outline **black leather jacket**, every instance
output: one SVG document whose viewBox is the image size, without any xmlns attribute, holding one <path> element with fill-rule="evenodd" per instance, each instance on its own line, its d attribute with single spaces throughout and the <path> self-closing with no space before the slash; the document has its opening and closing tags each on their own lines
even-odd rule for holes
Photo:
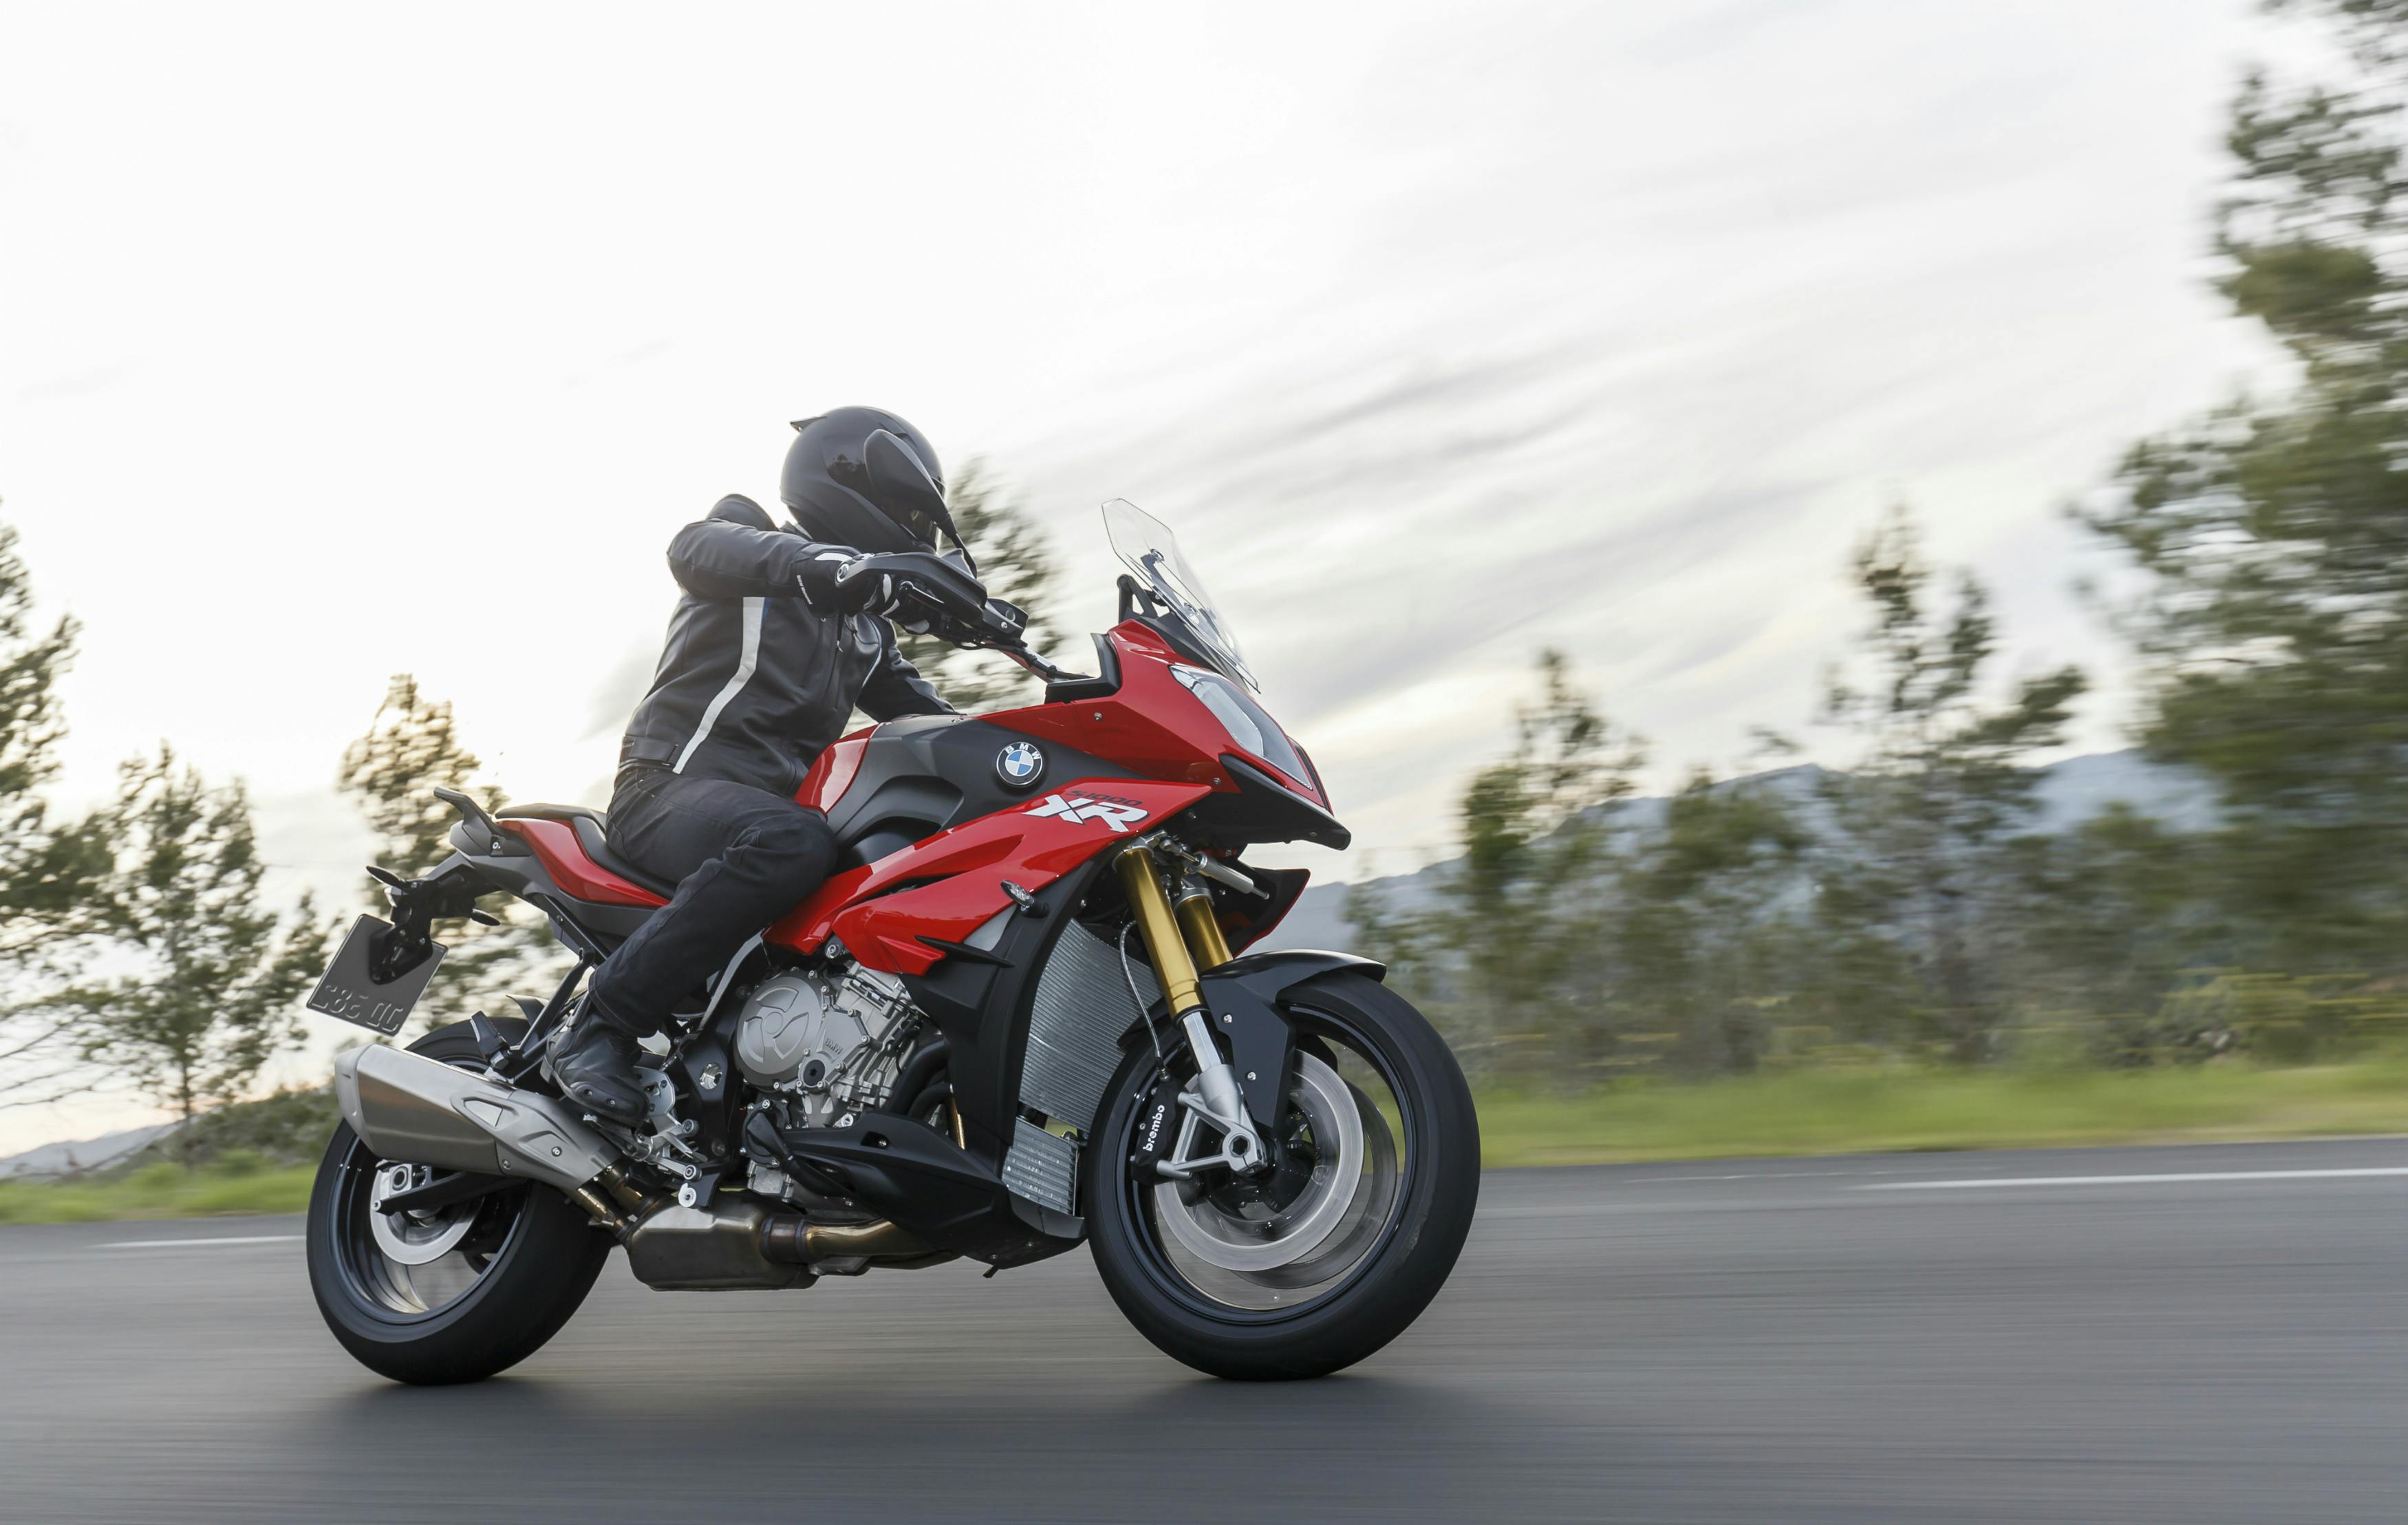
<svg viewBox="0 0 2408 1525">
<path fill-rule="evenodd" d="M 899 652 L 893 628 L 882 617 L 816 609 L 802 590 L 807 568 L 815 588 L 825 588 L 827 570 L 853 551 L 811 542 L 793 526 L 777 525 L 753 500 L 733 494 L 675 536 L 667 552 L 670 568 L 682 591 L 652 683 L 633 715 L 623 743 L 621 779 L 631 766 L 660 766 L 685 774 L 736 781 L 786 796 L 795 793 L 815 756 L 838 736 L 855 706 L 878 720 L 953 712 Z"/>
</svg>

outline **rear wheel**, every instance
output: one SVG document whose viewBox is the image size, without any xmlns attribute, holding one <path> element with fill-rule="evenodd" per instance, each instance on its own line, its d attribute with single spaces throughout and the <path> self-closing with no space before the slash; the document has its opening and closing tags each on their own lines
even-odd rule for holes
<svg viewBox="0 0 2408 1525">
<path fill-rule="evenodd" d="M 1343 972 L 1323 976 L 1293 991 L 1287 1010 L 1301 1051 L 1286 1110 L 1268 1140 L 1273 1167 L 1249 1178 L 1216 1169 L 1179 1181 L 1132 1170 L 1140 1126 L 1159 1084 L 1190 1078 L 1182 1054 L 1164 1072 L 1149 1044 L 1123 1066 L 1082 1166 L 1082 1190 L 1096 1267 L 1119 1307 L 1157 1347 L 1192 1367 L 1226 1378 L 1274 1379 L 1319 1376 L 1359 1361 L 1404 1331 L 1441 1288 L 1467 1237 L 1479 1189 L 1478 1120 L 1459 1068 L 1441 1039 L 1412 1005 L 1366 976 Z"/>
<path fill-rule="evenodd" d="M 381 1160 L 345 1124 L 337 1127 L 320 1168 L 308 1211 L 306 1249 L 313 1294 L 333 1335 L 365 1366 L 396 1381 L 431 1385 L 478 1381 L 524 1360 L 555 1334 L 586 1297 L 614 1242 L 566 1200 L 549 1188 L 527 1184 L 424 1213 L 383 1211 L 383 1198 L 423 1180 L 423 1168 Z M 483 1063 L 465 1023 L 431 1031 L 410 1050 L 470 1070 Z M 524 1025 L 504 1022 L 505 1036 L 516 1042 Z"/>
</svg>

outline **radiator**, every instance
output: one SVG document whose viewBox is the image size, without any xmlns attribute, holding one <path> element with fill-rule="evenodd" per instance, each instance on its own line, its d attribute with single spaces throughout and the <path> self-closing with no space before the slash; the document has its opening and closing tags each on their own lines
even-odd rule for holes
<svg viewBox="0 0 2408 1525">
<path fill-rule="evenodd" d="M 1122 1058 L 1118 1039 L 1140 1015 L 1118 949 L 1075 923 L 1058 937 L 1035 990 L 1020 1092 L 1021 1108 L 1084 1132 L 1093 1129 L 1107 1087 Z M 1065 1214 L 1074 1213 L 1077 1142 L 1036 1126 L 1024 1117 L 1015 1119 L 1014 1139 L 1003 1163 L 1003 1179 L 1013 1193 Z M 1131 958 L 1138 992 L 1149 1003 L 1159 998 L 1151 971 Z"/>
<path fill-rule="evenodd" d="M 1022 1105 L 1084 1132 L 1093 1127 L 1106 1088 L 1120 1061 L 1119 1037 L 1139 1016 L 1117 949 L 1075 923 L 1060 935 L 1039 977 L 1034 998 L 1020 1096 Z M 1149 970 L 1131 958 L 1139 992 L 1148 1003 L 1158 999 L 1158 988 Z"/>
</svg>

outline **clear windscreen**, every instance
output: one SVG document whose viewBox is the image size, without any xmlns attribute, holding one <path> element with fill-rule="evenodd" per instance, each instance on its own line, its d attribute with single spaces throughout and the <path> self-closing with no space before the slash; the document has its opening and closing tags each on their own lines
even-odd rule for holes
<svg viewBox="0 0 2408 1525">
<path fill-rule="evenodd" d="M 1158 598 L 1185 627 L 1199 651 L 1226 675 L 1259 692 L 1261 687 L 1246 665 L 1233 632 L 1178 546 L 1171 529 L 1125 499 L 1114 499 L 1102 507 L 1111 545 L 1142 587 Z"/>
</svg>

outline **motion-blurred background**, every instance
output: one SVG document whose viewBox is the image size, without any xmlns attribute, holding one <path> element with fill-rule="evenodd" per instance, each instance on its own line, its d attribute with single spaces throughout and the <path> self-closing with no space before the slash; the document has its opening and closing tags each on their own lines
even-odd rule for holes
<svg viewBox="0 0 2408 1525">
<path fill-rule="evenodd" d="M 431 784 L 597 804 L 672 597 L 662 548 L 724 491 L 769 498 L 788 420 L 852 400 L 901 410 L 938 441 L 980 554 L 1074 661 L 1111 596 L 1095 505 L 1125 495 L 1176 525 L 1358 836 L 1354 855 L 1288 854 L 1318 877 L 1283 940 L 1372 951 L 1442 1020 L 1480 1089 L 1496 1161 L 2386 1129 L 2408 1126 L 2408 554 L 2403 125 L 2408 7 L 2392 0 L 1724 3 L 1667 7 L 12 7 L 0 26 L 0 1144 L 21 1175 L 85 1172 L 82 1200 L 15 1187 L 0 1216 L 291 1201 L 324 1128 L 326 1032 L 295 1020 L 334 928 L 368 905 L 361 862 L 422 869 L 441 853 Z M 435 1001 L 438 1021 L 541 986 L 546 938 L 518 922 L 463 945 Z M 957 698 L 1028 703 L 1035 688 L 931 651 Z"/>
</svg>

